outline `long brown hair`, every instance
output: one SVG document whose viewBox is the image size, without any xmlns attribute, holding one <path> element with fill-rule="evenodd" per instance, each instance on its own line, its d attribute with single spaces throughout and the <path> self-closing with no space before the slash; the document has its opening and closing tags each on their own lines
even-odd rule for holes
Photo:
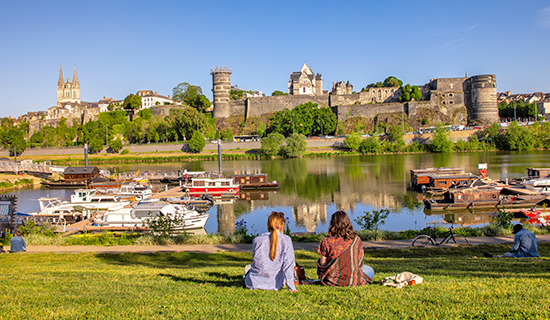
<svg viewBox="0 0 550 320">
<path fill-rule="evenodd" d="M 284 226 L 285 220 L 284 213 L 280 212 L 273 211 L 270 215 L 268 219 L 267 226 L 268 230 L 271 234 L 270 235 L 270 253 L 269 255 L 271 260 L 274 261 L 277 253 L 278 235 L 277 230 L 282 231 Z"/>
<path fill-rule="evenodd" d="M 345 240 L 349 240 L 354 238 L 358 235 L 354 231 L 350 220 L 346 212 L 342 211 L 337 211 L 332 215 L 329 228 L 328 236 L 340 237 Z"/>
</svg>

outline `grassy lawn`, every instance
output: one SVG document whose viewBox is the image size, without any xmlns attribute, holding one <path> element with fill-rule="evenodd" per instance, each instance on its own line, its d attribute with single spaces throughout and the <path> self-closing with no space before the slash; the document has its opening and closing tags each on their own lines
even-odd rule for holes
<svg viewBox="0 0 550 320">
<path fill-rule="evenodd" d="M 550 259 L 488 259 L 481 256 L 483 251 L 498 253 L 508 251 L 509 245 L 454 248 L 387 250 L 367 250 L 364 261 L 376 270 L 375 282 L 403 271 L 411 271 L 424 277 L 425 284 L 397 289 L 377 285 L 355 288 L 333 288 L 317 286 L 298 286 L 300 292 L 293 294 L 285 290 L 273 292 L 247 290 L 240 287 L 244 265 L 251 262 L 251 253 L 238 253 L 228 252 L 212 254 L 187 253 L 127 254 L 0 254 L 0 286 L 3 296 L 0 300 L 0 319 L 74 319 L 79 318 L 102 319 L 257 319 L 360 319 L 364 318 L 411 319 L 504 319 L 550 318 Z M 297 261 L 305 266 L 307 277 L 315 278 L 317 253 L 299 250 L 296 254 Z M 550 243 L 541 243 L 538 248 L 541 256 L 550 257 Z"/>
</svg>

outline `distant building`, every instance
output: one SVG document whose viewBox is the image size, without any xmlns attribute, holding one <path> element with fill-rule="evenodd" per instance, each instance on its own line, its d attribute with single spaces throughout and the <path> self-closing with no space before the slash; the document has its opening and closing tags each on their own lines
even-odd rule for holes
<svg viewBox="0 0 550 320">
<path fill-rule="evenodd" d="M 353 86 L 349 83 L 351 82 L 344 83 L 344 81 L 339 81 L 341 82 L 333 82 L 333 85 L 331 93 L 333 95 L 337 95 L 352 94 L 353 92 Z"/>
<path fill-rule="evenodd" d="M 136 95 L 141 97 L 142 103 L 142 109 L 146 108 L 150 108 L 156 105 L 174 104 L 173 100 L 170 99 L 170 94 L 166 97 L 161 95 L 158 95 L 157 92 L 154 92 L 150 90 L 143 90 L 137 92 Z"/>
<path fill-rule="evenodd" d="M 64 103 L 76 103 L 80 104 L 81 100 L 80 99 L 80 84 L 77 76 L 76 69 L 76 65 L 74 68 L 74 73 L 72 82 L 69 77 L 65 83 L 63 77 L 62 67 L 60 65 L 60 70 L 59 77 L 57 85 L 57 105 L 60 106 Z"/>
<path fill-rule="evenodd" d="M 288 93 L 291 95 L 324 95 L 323 86 L 322 75 L 318 73 L 315 75 L 309 66 L 304 62 L 304 63 L 300 71 L 291 73 L 290 78 L 288 85 Z"/>
</svg>

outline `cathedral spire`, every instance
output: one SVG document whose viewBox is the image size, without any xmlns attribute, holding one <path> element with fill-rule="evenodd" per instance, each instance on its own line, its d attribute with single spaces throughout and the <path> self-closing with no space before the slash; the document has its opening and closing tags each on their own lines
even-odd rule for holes
<svg viewBox="0 0 550 320">
<path fill-rule="evenodd" d="M 62 66 L 60 64 L 60 70 L 58 83 L 58 87 L 63 87 L 64 83 L 62 70 Z"/>
<path fill-rule="evenodd" d="M 79 81 L 77 77 L 76 66 L 75 64 L 74 68 L 74 72 L 73 79 L 72 83 L 74 87 L 75 86 L 80 87 Z"/>
</svg>

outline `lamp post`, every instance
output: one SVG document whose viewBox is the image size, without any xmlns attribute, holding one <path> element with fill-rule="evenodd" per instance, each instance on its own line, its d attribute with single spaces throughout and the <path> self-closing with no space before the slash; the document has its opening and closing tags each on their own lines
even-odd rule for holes
<svg viewBox="0 0 550 320">
<path fill-rule="evenodd" d="M 294 118 L 294 114 L 292 114 L 292 118 L 293 130 L 293 135 L 295 133 L 295 129 Z"/>
</svg>

